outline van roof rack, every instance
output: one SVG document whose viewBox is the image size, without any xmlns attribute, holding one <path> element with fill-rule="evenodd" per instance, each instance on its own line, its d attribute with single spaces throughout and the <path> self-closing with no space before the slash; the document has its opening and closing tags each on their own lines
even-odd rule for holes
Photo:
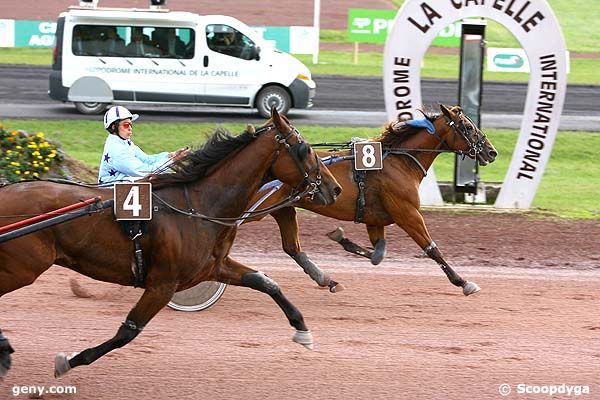
<svg viewBox="0 0 600 400">
<path fill-rule="evenodd" d="M 67 8 L 70 10 L 77 10 L 100 11 L 107 11 L 142 12 L 150 12 L 167 13 L 171 11 L 169 9 L 159 8 L 127 8 L 105 7 L 88 7 L 82 6 L 72 5 Z"/>
</svg>

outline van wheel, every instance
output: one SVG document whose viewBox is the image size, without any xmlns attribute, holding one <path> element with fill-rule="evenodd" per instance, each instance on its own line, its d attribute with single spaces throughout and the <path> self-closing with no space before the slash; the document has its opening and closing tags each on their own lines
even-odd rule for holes
<svg viewBox="0 0 600 400">
<path fill-rule="evenodd" d="M 104 112 L 107 106 L 107 103 L 89 102 L 75 102 L 74 104 L 77 111 L 83 114 L 100 114 Z"/>
<path fill-rule="evenodd" d="M 262 117 L 269 118 L 271 114 L 271 107 L 275 106 L 277 110 L 280 114 L 287 114 L 291 106 L 291 100 L 290 96 L 286 90 L 277 86 L 267 86 L 261 90 L 257 96 L 256 103 L 257 110 Z"/>
</svg>

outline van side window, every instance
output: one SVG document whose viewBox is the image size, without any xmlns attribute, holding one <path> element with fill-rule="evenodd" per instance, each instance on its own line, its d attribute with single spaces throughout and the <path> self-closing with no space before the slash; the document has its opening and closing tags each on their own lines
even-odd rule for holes
<svg viewBox="0 0 600 400">
<path fill-rule="evenodd" d="M 216 24 L 206 26 L 206 38 L 208 47 L 213 51 L 230 56 L 247 60 L 255 59 L 258 53 L 256 45 L 252 40 L 234 28 L 227 25 Z"/>
<path fill-rule="evenodd" d="M 103 27 L 97 26 L 91 26 L 79 25 L 74 27 L 72 38 L 72 50 L 75 55 L 90 56 L 101 55 L 102 51 L 101 52 L 102 45 Z"/>
<path fill-rule="evenodd" d="M 161 57 L 166 58 L 191 59 L 194 55 L 195 33 L 192 29 L 180 28 L 167 28 L 157 27 L 152 30 L 151 35 L 151 43 L 157 47 L 160 51 Z"/>
<path fill-rule="evenodd" d="M 114 26 L 78 25 L 73 28 L 72 51 L 75 56 L 90 56 L 164 58 L 190 59 L 194 57 L 195 33 L 192 29 L 183 28 L 144 27 Z"/>
</svg>

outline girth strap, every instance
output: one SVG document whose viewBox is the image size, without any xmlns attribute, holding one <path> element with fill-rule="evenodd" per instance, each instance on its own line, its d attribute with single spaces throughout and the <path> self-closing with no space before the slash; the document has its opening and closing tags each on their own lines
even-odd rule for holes
<svg viewBox="0 0 600 400">
<path fill-rule="evenodd" d="M 133 240 L 134 242 L 134 249 L 135 269 L 133 270 L 134 274 L 134 287 L 140 287 L 144 285 L 146 276 L 146 272 L 144 267 L 142 250 L 139 241 L 139 237 L 137 237 Z"/>
<path fill-rule="evenodd" d="M 134 287 L 141 287 L 145 284 L 146 272 L 144 267 L 143 256 L 140 241 L 141 236 L 148 231 L 149 221 L 139 221 L 136 220 L 132 221 L 120 221 L 121 224 L 126 234 L 134 243 L 134 255 L 131 265 L 132 272 L 134 275 Z"/>
<path fill-rule="evenodd" d="M 357 184 L 358 190 L 358 194 L 357 198 L 355 215 L 354 222 L 358 224 L 363 222 L 364 215 L 365 211 L 365 186 L 366 170 L 354 170 L 354 179 Z"/>
</svg>

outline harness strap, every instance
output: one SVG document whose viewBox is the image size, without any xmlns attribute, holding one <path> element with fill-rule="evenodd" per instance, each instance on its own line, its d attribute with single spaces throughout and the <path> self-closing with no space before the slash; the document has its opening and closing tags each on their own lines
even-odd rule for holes
<svg viewBox="0 0 600 400">
<path fill-rule="evenodd" d="M 354 170 L 354 179 L 357 184 L 358 188 L 358 192 L 354 222 L 358 224 L 363 222 L 364 215 L 365 209 L 365 186 L 366 170 Z"/>
<path fill-rule="evenodd" d="M 423 174 L 424 177 L 427 176 L 427 171 L 423 166 L 419 160 L 413 155 L 405 151 L 399 150 L 388 150 L 383 154 L 383 159 L 387 158 L 388 155 L 402 155 L 406 156 L 412 160 L 421 170 Z"/>
<path fill-rule="evenodd" d="M 135 268 L 133 269 L 134 275 L 134 287 L 140 287 L 144 285 L 146 276 L 146 272 L 144 267 L 142 250 L 139 241 L 139 236 L 134 239 L 134 249 Z"/>
<path fill-rule="evenodd" d="M 189 213 L 195 213 L 196 211 L 193 207 L 191 202 L 189 193 L 187 185 L 184 185 L 183 187 L 185 200 L 186 202 L 186 208 L 187 208 Z"/>
<path fill-rule="evenodd" d="M 134 221 L 120 221 L 121 224 L 126 234 L 134 243 L 134 250 L 133 259 L 131 262 L 131 269 L 134 276 L 134 287 L 141 287 L 145 284 L 146 272 L 144 266 L 142 249 L 140 243 L 140 239 L 143 234 L 147 232 L 149 223 L 148 221 L 132 220 Z"/>
</svg>

